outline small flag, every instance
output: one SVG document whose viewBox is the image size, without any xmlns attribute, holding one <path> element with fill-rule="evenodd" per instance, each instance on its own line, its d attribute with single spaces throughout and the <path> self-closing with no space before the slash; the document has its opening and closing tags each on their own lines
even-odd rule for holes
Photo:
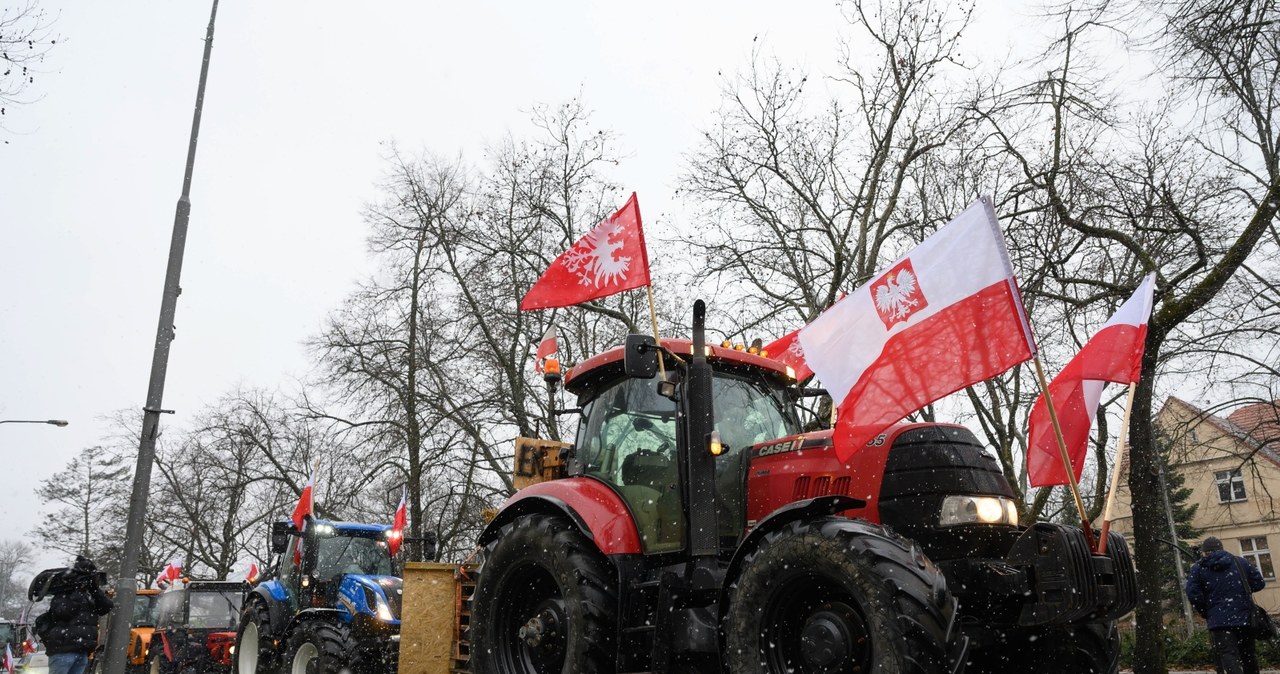
<svg viewBox="0 0 1280 674">
<path fill-rule="evenodd" d="M 256 562 L 252 562 L 245 578 L 246 582 L 253 584 L 257 581 L 259 574 L 259 570 Z"/>
<path fill-rule="evenodd" d="M 1079 480 L 1087 454 L 1089 438 L 1105 382 L 1128 384 L 1139 380 L 1149 318 L 1152 310 L 1155 274 L 1149 274 L 1131 296 L 1081 349 L 1048 386 L 1075 476 Z M 1042 393 L 1034 403 L 1029 419 L 1027 469 L 1029 484 L 1034 487 L 1069 484 L 1045 401 Z"/>
<path fill-rule="evenodd" d="M 555 326 L 551 324 L 548 328 L 538 346 L 535 359 L 535 370 L 539 373 L 543 373 L 545 361 L 551 356 L 558 352 L 558 334 Z"/>
<path fill-rule="evenodd" d="M 392 557 L 397 554 L 403 541 L 404 533 L 407 523 L 407 502 L 406 500 L 407 492 L 402 488 L 402 497 L 394 514 L 392 527 L 388 537 L 388 548 Z"/>
<path fill-rule="evenodd" d="M 13 674 L 15 670 L 16 664 L 10 645 L 6 643 L 5 647 L 4 662 L 4 667 L 8 674 Z"/>
<path fill-rule="evenodd" d="M 173 557 L 156 578 L 156 585 L 159 587 L 164 587 L 176 581 L 181 578 L 183 565 L 184 561 L 182 557 Z"/>
<path fill-rule="evenodd" d="M 519 307 L 521 311 L 570 306 L 650 284 L 647 256 L 637 198 L 634 192 L 624 206 L 576 242 L 569 250 L 557 257 L 524 296 Z"/>
<path fill-rule="evenodd" d="M 315 470 L 301 491 L 299 499 L 291 516 L 291 519 L 296 529 L 300 532 L 304 529 L 306 515 L 312 515 L 314 518 L 313 497 L 314 484 L 316 479 Z"/>
<path fill-rule="evenodd" d="M 839 459 L 844 460 L 886 428 L 920 408 L 966 386 L 989 378 L 1033 357 L 1034 345 L 1002 235 L 989 202 L 982 198 L 911 251 L 800 331 L 799 339 L 806 361 L 838 404 L 835 445 Z"/>
</svg>

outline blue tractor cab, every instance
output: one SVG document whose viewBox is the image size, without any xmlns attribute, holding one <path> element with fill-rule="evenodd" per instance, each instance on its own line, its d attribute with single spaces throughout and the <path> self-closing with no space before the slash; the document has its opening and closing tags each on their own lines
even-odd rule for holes
<svg viewBox="0 0 1280 674">
<path fill-rule="evenodd" d="M 346 668 L 356 674 L 393 674 L 397 667 L 402 587 L 399 566 L 388 548 L 391 526 L 307 519 L 301 532 L 290 521 L 274 522 L 270 533 L 274 562 L 263 581 L 253 588 L 244 604 L 237 633 L 235 663 L 238 674 L 336 674 Z"/>
</svg>

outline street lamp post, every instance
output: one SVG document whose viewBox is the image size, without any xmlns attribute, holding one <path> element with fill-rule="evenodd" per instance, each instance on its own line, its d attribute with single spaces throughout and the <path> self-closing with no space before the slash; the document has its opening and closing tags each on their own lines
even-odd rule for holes
<svg viewBox="0 0 1280 674">
<path fill-rule="evenodd" d="M 70 423 L 65 420 L 52 419 L 48 420 L 0 420 L 0 424 L 11 423 L 25 423 L 46 424 L 61 427 L 65 427 Z"/>
</svg>

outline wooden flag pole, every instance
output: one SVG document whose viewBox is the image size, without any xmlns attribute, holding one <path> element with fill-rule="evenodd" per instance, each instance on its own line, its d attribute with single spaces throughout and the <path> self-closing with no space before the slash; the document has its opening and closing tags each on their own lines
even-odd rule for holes
<svg viewBox="0 0 1280 674">
<path fill-rule="evenodd" d="M 661 347 L 661 340 L 659 333 L 654 297 L 652 290 L 652 285 L 650 282 L 646 287 L 654 338 L 656 343 Z M 660 377 L 660 381 L 666 381 L 665 368 L 663 355 L 661 349 L 658 352 L 658 361 Z"/>
<path fill-rule="evenodd" d="M 1081 518 L 1081 526 L 1090 550 L 1095 549 L 1093 534 L 1086 515 L 1085 508 L 1067 449 L 1057 413 L 1048 389 L 1048 384 L 1039 354 L 1033 357 L 1042 393 L 1051 421 L 1065 470 L 1069 481 L 1069 485 Z"/>
<path fill-rule="evenodd" d="M 1136 390 L 1136 382 L 1131 382 L 1128 391 L 1122 426 L 1120 430 L 1118 446 L 1114 463 L 1112 476 L 1104 511 L 1101 528 L 1099 533 L 1098 554 L 1106 554 L 1107 545 L 1114 502 L 1119 483 L 1120 467 L 1125 455 L 1127 444 L 1127 438 L 1131 412 Z"/>
</svg>

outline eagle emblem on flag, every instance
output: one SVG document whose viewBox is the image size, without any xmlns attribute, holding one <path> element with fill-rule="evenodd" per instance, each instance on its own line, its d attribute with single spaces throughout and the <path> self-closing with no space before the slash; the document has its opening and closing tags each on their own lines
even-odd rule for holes
<svg viewBox="0 0 1280 674">
<path fill-rule="evenodd" d="M 872 284 L 871 291 L 877 313 L 887 329 L 892 328 L 894 324 L 908 320 L 911 316 L 929 305 L 919 286 L 917 277 L 909 259 L 905 259 L 886 273 L 882 277 Z"/>
</svg>

